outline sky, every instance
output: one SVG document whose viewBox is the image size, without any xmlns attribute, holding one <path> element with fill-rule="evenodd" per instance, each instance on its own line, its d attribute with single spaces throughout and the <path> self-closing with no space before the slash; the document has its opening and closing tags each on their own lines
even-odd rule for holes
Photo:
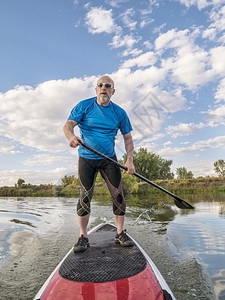
<svg viewBox="0 0 225 300">
<path fill-rule="evenodd" d="M 77 175 L 78 150 L 70 148 L 63 132 L 63 127 L 72 109 L 79 101 L 95 96 L 95 86 L 99 77 L 107 73 L 114 80 L 116 91 L 111 100 L 124 108 L 130 118 L 133 129 L 132 134 L 136 151 L 143 147 L 165 159 L 173 161 L 171 169 L 176 176 L 176 168 L 184 167 L 196 176 L 216 176 L 213 163 L 220 159 L 225 159 L 225 30 L 225 0 L 145 0 L 141 1 L 115 0 L 96 1 L 76 0 L 9 0 L 0 2 L 0 186 L 8 185 L 13 186 L 20 177 L 27 183 L 36 184 L 59 184 L 65 175 Z M 117 157 L 121 158 L 125 152 L 122 135 L 119 131 L 116 141 Z"/>
</svg>

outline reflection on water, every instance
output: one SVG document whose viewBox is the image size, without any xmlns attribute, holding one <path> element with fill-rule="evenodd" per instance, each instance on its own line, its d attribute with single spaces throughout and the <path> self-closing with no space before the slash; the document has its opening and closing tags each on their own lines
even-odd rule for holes
<svg viewBox="0 0 225 300">
<path fill-rule="evenodd" d="M 1 206 L 0 215 L 0 267 L 9 259 L 13 256 L 20 255 L 26 247 L 34 242 L 37 237 L 47 235 L 53 231 L 55 232 L 57 228 L 64 224 L 64 220 L 62 217 L 63 205 L 62 201 L 54 201 L 53 203 L 51 198 L 6 198 L 8 199 L 0 198 L 0 208 Z"/>
<path fill-rule="evenodd" d="M 31 227 L 37 227 L 31 223 L 31 222 L 19 220 L 20 219 L 13 219 L 11 220 L 10 221 L 10 222 L 14 222 L 14 223 L 27 225 Z"/>
<path fill-rule="evenodd" d="M 219 214 L 219 215 L 221 218 L 225 218 L 225 204 L 224 202 L 220 203 Z"/>
<path fill-rule="evenodd" d="M 168 227 L 168 237 L 170 241 L 174 246 L 176 250 L 181 254 L 188 252 L 191 256 L 199 258 L 205 264 L 207 272 L 212 279 L 215 287 L 215 293 L 218 299 L 225 299 L 225 279 L 224 275 L 225 265 L 225 220 L 223 215 L 221 215 L 221 207 L 223 207 L 224 203 L 216 202 L 202 202 L 195 204 L 196 209 L 194 214 L 190 214 L 186 216 L 177 215 L 174 221 Z M 223 280 L 221 280 L 221 275 L 223 276 Z"/>
<path fill-rule="evenodd" d="M 170 286 L 178 300 L 201 299 L 207 300 L 218 299 L 225 299 L 225 261 L 224 257 L 225 251 L 225 202 L 222 197 L 208 196 L 191 196 L 187 199 L 195 206 L 196 210 L 181 210 L 175 207 L 172 197 L 163 197 L 153 198 L 151 196 L 142 198 L 136 197 L 130 197 L 127 201 L 126 227 L 131 235 L 138 241 L 153 260 Z M 55 267 L 73 245 L 78 235 L 78 225 L 75 212 L 77 199 L 59 198 L 0 198 L 0 287 L 0 299 L 32 299 L 40 287 Z M 98 196 L 92 202 L 92 208 L 89 229 L 103 222 L 115 223 L 112 211 L 112 199 Z"/>
<path fill-rule="evenodd" d="M 219 271 L 212 277 L 214 283 L 214 287 L 215 293 L 217 297 L 217 299 L 225 299 L 225 291 L 224 287 L 225 283 L 225 269 L 223 269 Z M 223 259 L 224 261 L 224 256 Z"/>
<path fill-rule="evenodd" d="M 177 215 L 175 219 L 168 228 L 169 237 L 172 241 L 174 236 L 175 236 L 174 242 L 175 246 L 179 244 L 179 248 L 188 249 L 191 253 L 207 255 L 208 254 L 225 254 L 225 238 L 224 240 L 225 232 L 225 223 L 223 218 L 221 218 L 219 213 L 220 209 L 220 203 L 199 203 L 195 205 L 196 209 L 194 214 L 190 214 L 185 217 L 181 215 Z"/>
</svg>

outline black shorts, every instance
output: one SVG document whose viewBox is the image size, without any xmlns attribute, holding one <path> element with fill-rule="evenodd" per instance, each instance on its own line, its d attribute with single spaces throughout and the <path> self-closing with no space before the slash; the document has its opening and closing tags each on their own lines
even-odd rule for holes
<svg viewBox="0 0 225 300">
<path fill-rule="evenodd" d="M 90 205 L 94 190 L 95 180 L 99 170 L 105 181 L 112 196 L 113 200 L 113 213 L 116 215 L 124 215 L 126 207 L 125 201 L 122 189 L 122 184 L 121 171 L 119 167 L 113 163 L 105 159 L 87 159 L 79 156 L 78 170 L 80 189 L 80 198 L 77 205 L 77 214 L 80 216 L 84 216 L 90 213 Z M 111 157 L 117 161 L 116 156 Z"/>
</svg>

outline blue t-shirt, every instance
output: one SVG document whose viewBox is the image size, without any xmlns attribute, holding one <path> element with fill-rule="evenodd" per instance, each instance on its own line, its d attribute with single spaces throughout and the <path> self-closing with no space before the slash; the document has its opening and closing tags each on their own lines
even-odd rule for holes
<svg viewBox="0 0 225 300">
<path fill-rule="evenodd" d="M 129 119 L 126 113 L 122 108 L 111 101 L 108 106 L 102 106 L 97 103 L 97 96 L 80 102 L 72 109 L 68 120 L 73 120 L 78 122 L 78 126 L 80 129 L 81 138 L 83 139 L 84 143 L 104 154 L 111 157 L 115 154 L 115 138 L 119 128 L 123 136 L 128 133 L 132 130 L 132 128 Z M 81 146 L 79 146 L 78 152 L 80 156 L 85 158 L 92 159 L 101 159 L 101 157 L 88 150 Z"/>
</svg>

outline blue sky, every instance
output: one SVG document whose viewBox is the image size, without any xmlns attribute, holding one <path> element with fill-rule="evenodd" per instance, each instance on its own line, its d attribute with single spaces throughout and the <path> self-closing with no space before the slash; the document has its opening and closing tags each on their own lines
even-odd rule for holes
<svg viewBox="0 0 225 300">
<path fill-rule="evenodd" d="M 0 2 L 0 34 L 1 38 L 0 61 L 0 185 L 14 185 L 20 177 L 27 183 L 58 183 L 65 174 L 77 174 L 77 149 L 70 149 L 62 128 L 72 108 L 81 100 L 95 95 L 95 87 L 98 77 L 107 73 L 114 79 L 116 92 L 112 100 L 126 110 L 132 122 L 135 150 L 144 147 L 166 159 L 173 160 L 172 169 L 175 173 L 177 167 L 185 167 L 196 176 L 215 176 L 213 163 L 219 159 L 224 159 L 225 137 L 224 129 L 225 121 L 225 1 L 215 0 L 161 0 L 128 1 L 123 0 L 87 1 L 75 0 L 10 0 Z M 117 134 L 116 147 L 119 159 L 124 153 L 121 135 Z"/>
</svg>

